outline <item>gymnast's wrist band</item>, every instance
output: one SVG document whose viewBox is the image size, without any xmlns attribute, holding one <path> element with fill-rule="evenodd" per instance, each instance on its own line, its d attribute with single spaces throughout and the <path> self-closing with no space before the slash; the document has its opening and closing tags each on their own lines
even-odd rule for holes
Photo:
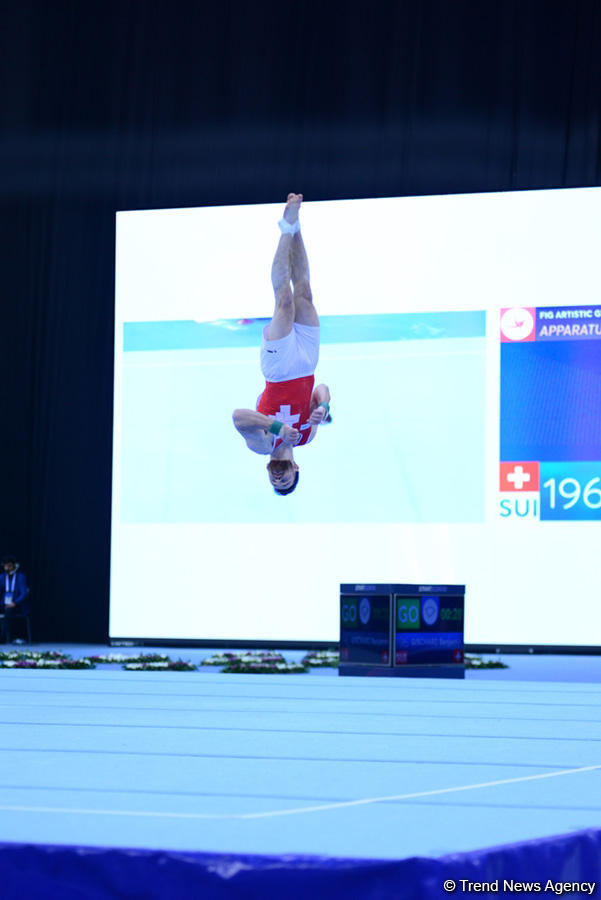
<svg viewBox="0 0 601 900">
<path fill-rule="evenodd" d="M 318 406 L 324 407 L 326 414 L 329 413 L 330 405 L 328 402 L 324 401 L 318 404 Z"/>
<path fill-rule="evenodd" d="M 283 218 L 278 221 L 279 228 L 282 234 L 289 234 L 293 235 L 298 233 L 300 230 L 300 220 L 298 219 L 293 223 L 289 222 Z"/>
<path fill-rule="evenodd" d="M 275 419 L 271 424 L 269 428 L 269 432 L 273 434 L 279 435 L 279 434 L 283 427 L 284 423 Z"/>
</svg>

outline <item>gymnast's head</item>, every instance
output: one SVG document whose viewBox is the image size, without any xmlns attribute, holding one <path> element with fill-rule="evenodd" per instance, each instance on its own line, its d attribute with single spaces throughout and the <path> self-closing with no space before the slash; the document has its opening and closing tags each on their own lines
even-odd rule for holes
<svg viewBox="0 0 601 900">
<path fill-rule="evenodd" d="M 269 480 L 276 493 L 282 495 L 286 495 L 294 491 L 298 483 L 299 477 L 299 467 L 292 459 L 271 459 L 267 466 Z"/>
</svg>

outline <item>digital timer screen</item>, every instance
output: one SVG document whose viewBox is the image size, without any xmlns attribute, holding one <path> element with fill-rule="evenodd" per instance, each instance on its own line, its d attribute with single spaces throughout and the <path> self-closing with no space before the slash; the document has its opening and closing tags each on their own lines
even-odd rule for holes
<svg viewBox="0 0 601 900">
<path fill-rule="evenodd" d="M 437 595 L 429 594 L 425 596 L 413 596 L 395 595 L 394 664 L 399 665 L 455 663 L 463 663 L 463 645 L 464 599 L 463 595 Z"/>
<path fill-rule="evenodd" d="M 371 665 L 390 665 L 391 659 L 390 641 L 391 621 L 391 594 L 369 595 L 344 595 L 340 596 L 340 660 L 344 663 L 355 663 Z"/>
</svg>

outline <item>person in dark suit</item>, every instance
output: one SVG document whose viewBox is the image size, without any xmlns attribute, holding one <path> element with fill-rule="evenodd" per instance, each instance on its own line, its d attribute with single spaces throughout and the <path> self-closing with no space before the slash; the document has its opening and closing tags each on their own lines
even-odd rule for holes
<svg viewBox="0 0 601 900">
<path fill-rule="evenodd" d="M 3 571 L 0 575 L 0 615 L 3 615 L 2 626 L 4 640 L 10 640 L 11 627 L 14 617 L 29 613 L 29 605 L 28 601 L 29 589 L 25 575 L 19 571 L 19 564 L 13 555 L 7 555 L 2 558 Z"/>
</svg>

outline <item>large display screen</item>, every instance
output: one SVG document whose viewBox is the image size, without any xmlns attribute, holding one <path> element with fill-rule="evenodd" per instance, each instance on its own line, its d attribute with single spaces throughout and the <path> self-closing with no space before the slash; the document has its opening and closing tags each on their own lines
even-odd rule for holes
<svg viewBox="0 0 601 900">
<path fill-rule="evenodd" d="M 339 584 L 352 582 L 465 583 L 466 643 L 601 645 L 594 630 L 601 580 L 596 554 L 601 502 L 601 306 L 597 285 L 601 202 L 599 188 L 517 193 L 302 203 L 300 214 L 315 307 L 320 319 L 320 354 L 315 379 L 329 386 L 331 422 L 317 426 L 313 441 L 293 451 L 300 469 L 298 487 L 286 497 L 274 493 L 266 475 L 267 456 L 251 452 L 231 420 L 234 409 L 254 410 L 265 385 L 259 362 L 261 335 L 275 308 L 269 276 L 284 204 L 117 213 L 114 458 L 110 638 L 243 641 L 338 641 Z"/>
</svg>

